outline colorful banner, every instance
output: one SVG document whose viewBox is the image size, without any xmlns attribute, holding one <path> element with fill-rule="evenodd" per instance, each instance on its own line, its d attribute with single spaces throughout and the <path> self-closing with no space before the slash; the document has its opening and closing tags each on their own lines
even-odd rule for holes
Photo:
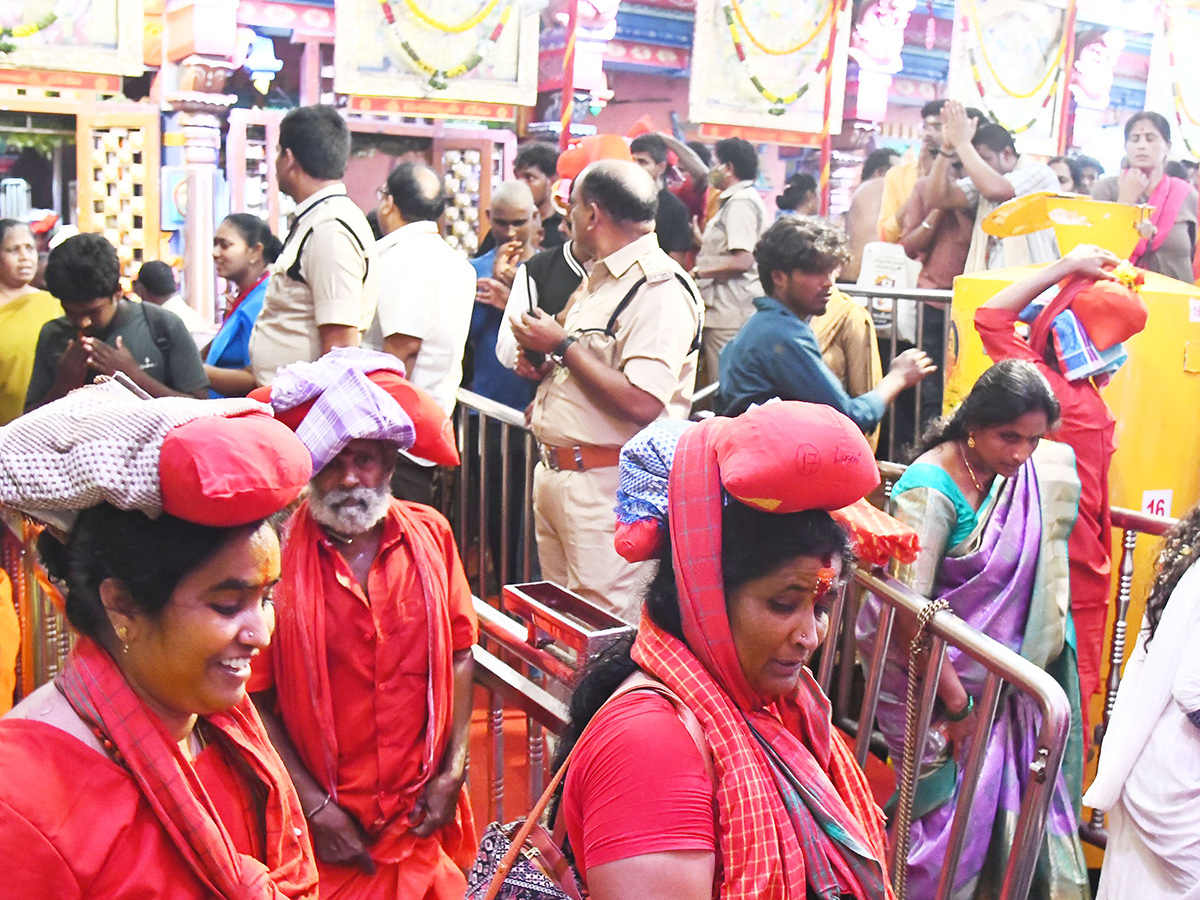
<svg viewBox="0 0 1200 900">
<path fill-rule="evenodd" d="M 697 3 L 689 96 L 689 119 L 693 122 L 747 127 L 786 132 L 821 133 L 826 123 L 825 92 L 832 28 L 836 34 L 833 44 L 829 120 L 832 134 L 840 133 L 851 12 L 849 3 L 838 0 L 798 0 L 794 5 L 771 0 L 709 0 Z"/>
<path fill-rule="evenodd" d="M 48 69 L 117 75 L 139 75 L 143 73 L 143 0 L 76 0 L 67 4 L 56 0 L 24 0 L 20 2 L 0 3 L 0 27 L 18 31 L 51 15 L 57 16 L 48 26 L 31 35 L 7 38 L 16 48 L 0 57 L 0 64 L 26 69 Z"/>
<path fill-rule="evenodd" d="M 538 49 L 538 13 L 530 0 L 336 0 L 335 90 L 340 93 L 377 97 L 400 97 L 532 106 L 536 101 Z"/>
<path fill-rule="evenodd" d="M 1067 34 L 1065 27 L 1071 0 L 960 0 L 952 44 L 948 81 L 948 95 L 980 109 L 1015 135 L 1019 151 L 1051 156 L 1056 155 L 1062 95 L 1066 87 L 1065 78 Z"/>
</svg>

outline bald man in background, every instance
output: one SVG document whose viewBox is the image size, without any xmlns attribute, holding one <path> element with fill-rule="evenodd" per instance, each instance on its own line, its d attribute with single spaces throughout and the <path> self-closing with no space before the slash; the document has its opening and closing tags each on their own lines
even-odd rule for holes
<svg viewBox="0 0 1200 900">
<path fill-rule="evenodd" d="M 477 275 L 475 302 L 470 325 L 470 342 L 473 365 L 470 390 L 523 412 L 533 398 L 534 385 L 500 364 L 495 353 L 497 337 L 517 268 L 538 250 L 537 239 L 541 223 L 532 192 L 524 181 L 512 180 L 500 183 L 492 192 L 488 214 L 490 233 L 495 239 L 492 249 L 469 260 Z"/>
<path fill-rule="evenodd" d="M 704 307 L 694 282 L 660 246 L 654 232 L 659 190 L 653 179 L 634 162 L 604 160 L 588 166 L 574 182 L 568 214 L 573 239 L 585 257 L 595 260 L 582 293 L 564 312 L 564 323 L 536 308 L 510 320 L 522 355 L 517 370 L 541 379 L 532 410 L 531 427 L 539 443 L 541 460 L 535 471 L 533 496 L 538 550 L 543 577 L 573 590 L 630 622 L 636 622 L 649 563 L 630 564 L 616 554 L 613 542 L 620 447 L 649 423 L 663 417 L 686 418 L 690 411 Z M 541 354 L 548 359 L 535 369 L 524 354 Z"/>
<path fill-rule="evenodd" d="M 380 278 L 376 315 L 363 340 L 364 347 L 389 353 L 402 361 L 406 375 L 415 385 L 430 393 L 448 416 L 452 415 L 463 373 L 463 356 L 471 321 L 476 287 L 475 273 L 471 265 L 442 238 L 437 223 L 447 205 L 441 177 L 432 169 L 420 163 L 406 162 L 394 167 L 381 191 L 378 216 L 383 236 L 374 246 Z M 393 473 L 393 491 L 398 498 L 432 506 L 435 464 L 402 452 Z"/>
</svg>

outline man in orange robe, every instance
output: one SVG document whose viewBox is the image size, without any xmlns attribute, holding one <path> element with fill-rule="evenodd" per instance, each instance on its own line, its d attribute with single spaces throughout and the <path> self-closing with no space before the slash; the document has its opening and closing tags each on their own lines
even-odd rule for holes
<svg viewBox="0 0 1200 900">
<path fill-rule="evenodd" d="M 273 740 L 291 773 L 308 819 L 319 864 L 321 900 L 460 900 L 465 890 L 464 870 L 474 858 L 476 842 L 465 788 L 473 666 L 471 650 L 478 632 L 470 593 L 448 522 L 432 508 L 391 498 L 389 485 L 398 450 L 413 446 L 414 425 L 395 397 L 408 402 L 416 389 L 404 382 L 405 394 L 385 391 L 361 373 L 378 355 L 355 349 L 298 366 L 321 392 L 304 421 L 316 414 L 327 427 L 316 436 L 302 424 L 296 430 L 315 456 L 310 495 L 289 520 L 276 601 L 278 628 L 269 651 L 258 658 L 250 688 Z M 280 372 L 286 392 L 295 373 Z M 380 369 L 395 365 L 384 356 Z M 273 402 L 282 383 L 272 385 Z"/>
</svg>

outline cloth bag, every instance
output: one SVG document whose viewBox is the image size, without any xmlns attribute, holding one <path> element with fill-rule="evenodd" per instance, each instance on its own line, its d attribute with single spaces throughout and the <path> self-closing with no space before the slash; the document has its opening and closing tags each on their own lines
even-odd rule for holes
<svg viewBox="0 0 1200 900">
<path fill-rule="evenodd" d="M 561 839 L 551 835 L 540 823 L 541 816 L 564 778 L 571 758 L 582 741 L 582 734 L 526 818 L 503 825 L 493 821 L 485 830 L 475 862 L 467 876 L 468 886 L 464 900 L 582 900 L 583 896 L 579 877 L 561 849 Z M 602 707 L 631 692 L 642 690 L 655 692 L 669 700 L 698 748 L 711 782 L 713 775 L 712 760 L 698 719 L 677 695 L 661 683 L 641 673 L 634 673 L 614 692 Z"/>
</svg>

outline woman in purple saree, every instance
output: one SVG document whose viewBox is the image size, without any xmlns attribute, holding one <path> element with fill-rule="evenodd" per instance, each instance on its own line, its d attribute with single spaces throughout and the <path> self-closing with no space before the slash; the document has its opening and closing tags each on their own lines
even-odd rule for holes
<svg viewBox="0 0 1200 900">
<path fill-rule="evenodd" d="M 892 515 L 918 529 L 922 550 L 915 562 L 900 569 L 897 576 L 922 596 L 945 599 L 958 617 L 1048 671 L 1061 683 L 1074 709 L 1072 734 L 1055 788 L 1031 897 L 1086 899 L 1089 895 L 1087 872 L 1076 828 L 1081 789 L 1082 741 L 1073 629 L 1070 618 L 1066 540 L 1075 519 L 1079 490 L 1071 448 L 1041 438 L 1056 425 L 1060 408 L 1043 376 L 1031 364 L 1010 359 L 987 370 L 954 416 L 935 425 L 918 443 L 915 460 L 892 490 Z M 975 702 L 981 697 L 987 673 L 982 666 L 951 648 L 939 682 L 933 723 L 925 737 L 910 836 L 908 883 L 910 897 L 933 898 L 945 858 L 961 776 L 956 760 L 976 725 Z M 1030 761 L 1034 756 L 1040 715 L 1032 700 L 1015 692 L 1003 693 L 990 734 L 952 896 L 958 899 L 995 896 L 1006 864 Z M 903 757 L 908 641 L 916 624 L 898 619 L 885 666 L 876 720 L 897 763 Z M 856 622 L 860 651 L 869 652 L 877 632 L 880 603 L 869 597 Z"/>
</svg>

